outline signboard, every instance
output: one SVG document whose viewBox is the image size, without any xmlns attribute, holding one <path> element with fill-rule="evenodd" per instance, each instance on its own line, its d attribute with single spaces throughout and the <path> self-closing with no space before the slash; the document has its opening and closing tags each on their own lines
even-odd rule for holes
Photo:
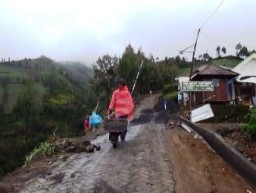
<svg viewBox="0 0 256 193">
<path fill-rule="evenodd" d="M 190 81 L 186 82 L 182 82 L 182 86 L 181 91 L 186 91 L 190 92 L 199 91 L 214 91 L 214 86 L 212 81 Z"/>
<path fill-rule="evenodd" d="M 196 122 L 210 118 L 214 116 L 213 112 L 210 106 L 210 104 L 205 104 L 207 105 L 204 105 L 198 108 L 191 111 L 191 122 L 195 123 Z"/>
</svg>

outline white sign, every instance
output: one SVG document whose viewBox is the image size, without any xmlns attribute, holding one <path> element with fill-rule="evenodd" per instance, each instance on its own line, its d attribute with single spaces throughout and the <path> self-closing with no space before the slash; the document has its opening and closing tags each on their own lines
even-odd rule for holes
<svg viewBox="0 0 256 193">
<path fill-rule="evenodd" d="M 214 86 L 212 81 L 190 81 L 186 82 L 182 82 L 182 86 L 181 90 L 184 91 L 214 91 Z"/>
<path fill-rule="evenodd" d="M 214 117 L 213 111 L 212 110 L 210 106 L 210 104 L 205 104 L 207 105 L 204 105 L 198 108 L 191 111 L 191 120 L 193 123 L 203 120 L 213 117 Z"/>
</svg>

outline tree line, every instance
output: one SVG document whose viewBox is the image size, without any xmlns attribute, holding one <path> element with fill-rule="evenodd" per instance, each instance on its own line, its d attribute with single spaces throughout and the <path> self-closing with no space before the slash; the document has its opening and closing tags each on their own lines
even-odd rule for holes
<svg viewBox="0 0 256 193">
<path fill-rule="evenodd" d="M 254 53 L 256 53 L 256 52 L 253 48 L 253 50 L 249 50 L 247 47 L 247 46 L 240 44 L 242 43 L 237 43 L 235 47 L 236 53 L 235 52 L 236 56 L 237 56 L 242 58 L 247 57 Z M 221 57 L 221 53 L 223 53 L 225 55 L 227 51 L 226 47 L 222 46 L 223 47 L 219 46 L 216 49 L 217 57 Z"/>
<path fill-rule="evenodd" d="M 142 94 L 146 94 L 152 91 L 160 91 L 164 85 L 169 84 L 175 83 L 175 78 L 178 74 L 178 69 L 181 64 L 188 63 L 183 59 L 178 58 L 180 57 L 172 58 L 166 58 L 160 61 L 155 58 L 151 55 L 147 57 L 141 49 L 135 51 L 133 47 L 129 44 L 125 49 L 121 57 L 119 58 L 115 56 L 105 55 L 98 58 L 95 64 L 93 64 L 93 77 L 90 82 L 92 91 L 93 91 L 100 101 L 104 100 L 105 106 L 106 108 L 107 103 L 110 99 L 111 94 L 115 87 L 115 82 L 116 78 L 120 77 L 124 79 L 129 89 L 131 90 L 135 82 L 136 76 L 138 72 L 140 66 L 143 60 L 143 65 L 139 76 L 136 85 L 134 92 L 134 97 Z"/>
</svg>

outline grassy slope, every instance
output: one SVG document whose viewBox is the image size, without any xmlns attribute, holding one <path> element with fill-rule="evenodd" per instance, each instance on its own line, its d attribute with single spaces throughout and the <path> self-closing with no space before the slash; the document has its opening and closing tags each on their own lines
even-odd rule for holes
<svg viewBox="0 0 256 193">
<path fill-rule="evenodd" d="M 233 68 L 241 62 L 243 60 L 240 60 L 236 58 L 225 58 L 224 57 L 220 58 L 218 60 L 218 58 L 211 61 L 211 63 L 216 65 L 223 66 L 230 68 Z"/>
</svg>

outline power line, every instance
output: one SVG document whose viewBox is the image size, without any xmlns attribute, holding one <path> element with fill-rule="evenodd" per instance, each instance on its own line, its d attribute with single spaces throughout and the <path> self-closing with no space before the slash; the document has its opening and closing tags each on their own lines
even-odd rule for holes
<svg viewBox="0 0 256 193">
<path fill-rule="evenodd" d="M 222 0 L 222 1 L 213 12 L 206 20 L 200 28 L 201 29 L 205 24 L 206 26 L 206 24 L 210 19 L 216 12 L 224 2 L 224 0 Z"/>
<path fill-rule="evenodd" d="M 214 41 L 218 43 L 218 44 L 222 43 L 220 44 L 227 44 L 227 45 L 235 47 L 237 44 L 235 43 L 228 42 L 215 38 L 215 37 L 204 32 L 201 32 L 202 35 L 204 35 L 205 39 Z"/>
<path fill-rule="evenodd" d="M 199 36 L 199 34 L 201 31 L 201 30 L 206 24 L 210 19 L 216 12 L 224 2 L 224 0 L 221 1 L 221 2 L 217 7 L 212 13 L 205 21 L 201 27 L 197 30 L 197 35 L 195 44 L 192 45 L 186 48 L 181 51 L 178 52 L 181 54 L 183 54 L 185 51 L 187 52 L 189 51 L 186 51 L 189 47 L 190 48 L 194 46 L 193 55 L 195 54 L 196 47 Z M 192 58 L 193 61 L 194 57 L 194 55 Z"/>
<path fill-rule="evenodd" d="M 196 39 L 194 45 L 194 47 L 192 57 L 192 64 L 190 70 L 189 82 L 190 80 L 191 82 L 191 78 L 194 68 L 196 67 L 195 54 L 198 40 L 201 29 L 204 27 L 209 20 L 215 13 L 223 3 L 225 1 L 223 0 L 214 11 L 206 20 L 201 27 L 197 30 L 197 34 Z M 190 103 L 190 111 L 191 109 L 191 91 L 189 94 L 190 101 L 189 99 Z"/>
<path fill-rule="evenodd" d="M 194 46 L 194 44 L 191 45 L 180 51 L 178 52 L 181 54 L 183 54 L 185 52 L 193 52 L 191 51 L 185 51 L 188 49 Z"/>
</svg>

